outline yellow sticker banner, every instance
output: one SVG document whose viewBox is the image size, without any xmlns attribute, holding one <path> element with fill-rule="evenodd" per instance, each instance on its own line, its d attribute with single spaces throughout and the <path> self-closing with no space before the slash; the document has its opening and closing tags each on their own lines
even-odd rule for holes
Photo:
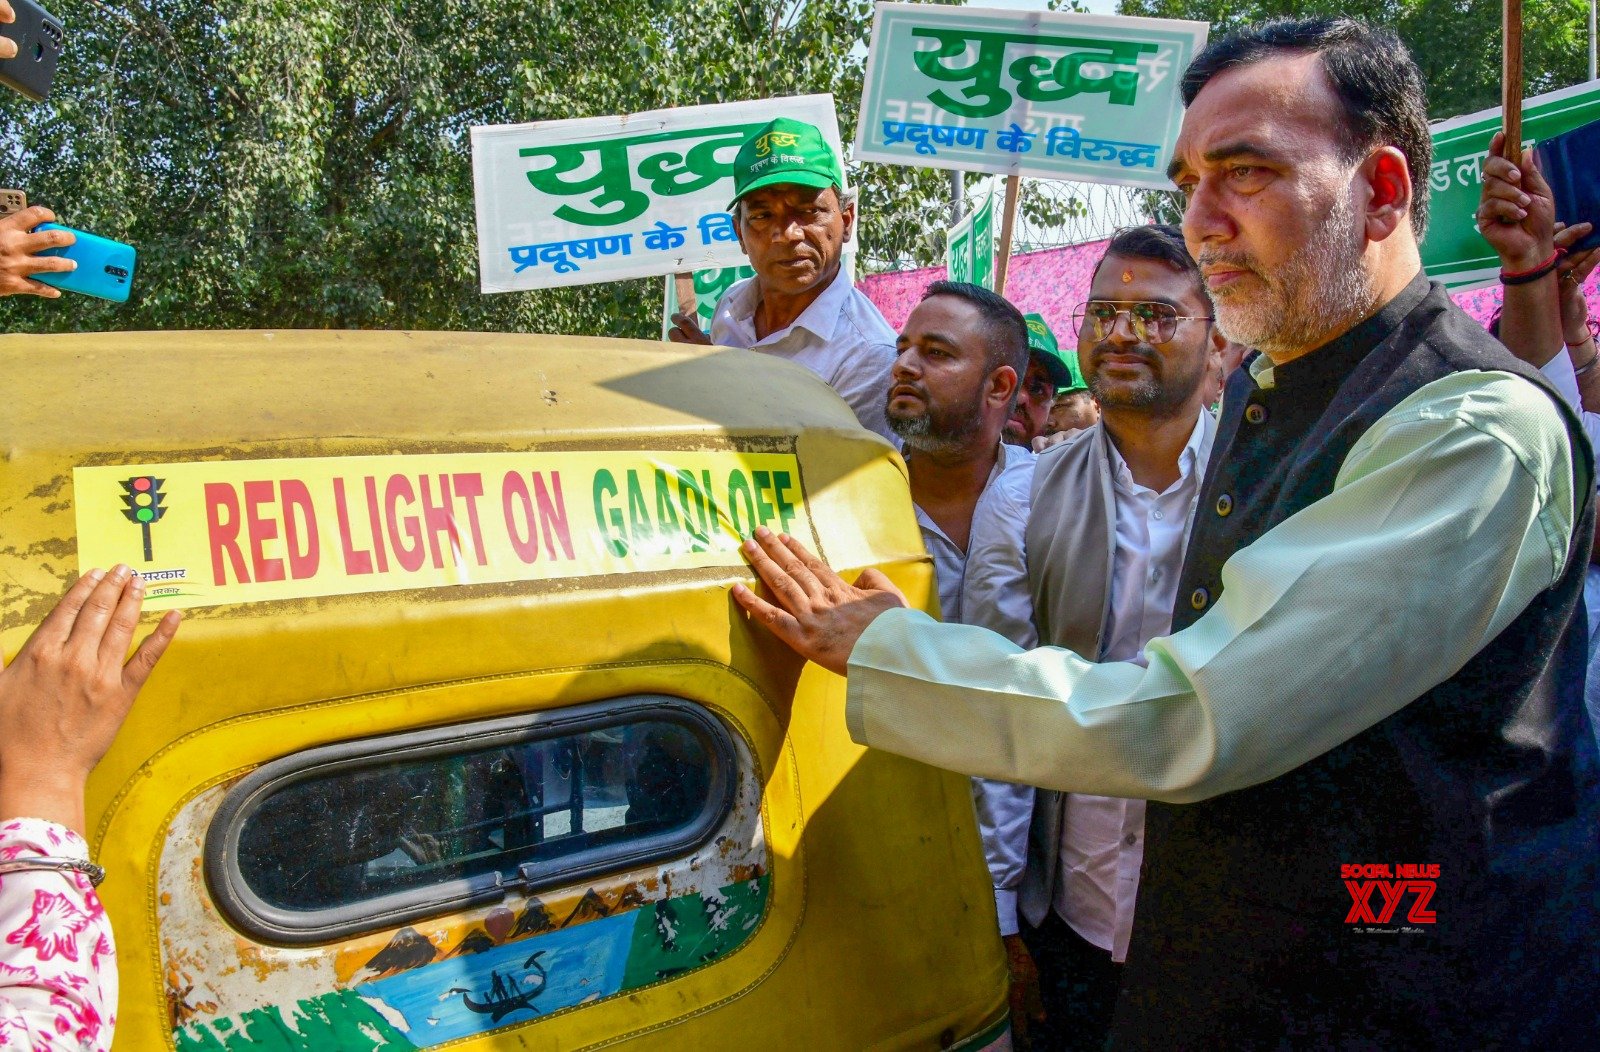
<svg viewBox="0 0 1600 1052">
<path fill-rule="evenodd" d="M 811 529 L 794 454 L 625 451 L 439 454 L 80 467 L 74 473 L 80 569 L 127 563 L 145 578 L 148 610 L 392 590 L 745 565 L 737 546 L 760 525 L 808 537 Z"/>
</svg>

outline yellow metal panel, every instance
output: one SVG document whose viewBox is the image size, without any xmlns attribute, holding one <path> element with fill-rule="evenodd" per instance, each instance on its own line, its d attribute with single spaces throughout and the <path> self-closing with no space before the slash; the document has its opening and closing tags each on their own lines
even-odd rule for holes
<svg viewBox="0 0 1600 1052">
<path fill-rule="evenodd" d="M 736 611 L 727 588 L 747 572 L 716 567 L 645 574 L 296 599 L 196 609 L 90 786 L 91 837 L 110 874 L 104 890 L 123 954 L 119 1049 L 168 1048 L 171 1034 L 155 909 L 156 873 L 167 826 L 182 802 L 269 759 L 330 742 L 648 691 L 680 695 L 720 711 L 748 739 L 766 782 L 762 809 L 773 868 L 768 917 L 751 941 L 717 963 L 626 995 L 467 1039 L 459 1048 L 581 1048 L 625 1042 L 643 1047 L 931 1047 L 978 1032 L 1004 1012 L 1006 973 L 965 779 L 854 745 L 843 727 L 841 679 L 801 663 Z M 660 449 L 796 452 L 819 551 L 841 568 L 884 567 L 925 608 L 933 591 L 899 458 L 808 371 L 745 352 L 563 337 L 437 333 L 274 332 L 0 337 L 0 366 L 13 393 L 0 420 L 0 645 L 13 651 L 76 573 L 72 469 L 95 464 L 492 451 Z"/>
</svg>

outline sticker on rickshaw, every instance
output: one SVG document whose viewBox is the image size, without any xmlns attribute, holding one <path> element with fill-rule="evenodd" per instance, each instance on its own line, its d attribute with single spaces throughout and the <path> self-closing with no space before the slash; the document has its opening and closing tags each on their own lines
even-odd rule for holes
<svg viewBox="0 0 1600 1052">
<path fill-rule="evenodd" d="M 144 578 L 148 610 L 410 589 L 745 565 L 738 546 L 759 527 L 810 535 L 797 456 L 785 453 L 620 451 L 438 454 L 312 458 L 79 467 L 73 471 L 80 569 L 127 563 Z"/>
</svg>

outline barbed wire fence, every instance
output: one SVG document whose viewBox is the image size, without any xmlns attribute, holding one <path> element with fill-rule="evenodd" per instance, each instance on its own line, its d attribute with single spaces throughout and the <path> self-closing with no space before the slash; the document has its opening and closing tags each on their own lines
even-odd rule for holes
<svg viewBox="0 0 1600 1052">
<path fill-rule="evenodd" d="M 1152 222 L 1172 222 L 1182 212 L 1176 192 L 1139 190 L 1133 188 L 1024 178 L 1012 249 L 1015 255 L 1103 240 L 1118 228 Z M 875 252 L 863 252 L 859 262 L 867 273 L 900 271 L 941 264 L 945 257 L 945 239 L 952 218 L 948 198 L 900 205 L 879 218 L 880 237 Z M 969 176 L 966 192 L 969 207 L 978 181 Z"/>
</svg>

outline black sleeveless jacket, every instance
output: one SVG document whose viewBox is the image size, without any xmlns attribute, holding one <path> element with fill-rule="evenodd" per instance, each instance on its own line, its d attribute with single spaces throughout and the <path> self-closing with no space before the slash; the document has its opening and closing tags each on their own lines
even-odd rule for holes
<svg viewBox="0 0 1600 1052">
<path fill-rule="evenodd" d="M 1593 527 L 1593 457 L 1575 416 L 1535 370 L 1519 362 L 1421 275 L 1376 316 L 1314 353 L 1275 370 L 1275 388 L 1262 391 L 1244 368 L 1232 376 L 1185 563 L 1172 628 L 1191 625 L 1221 592 L 1221 568 L 1230 555 L 1329 492 L 1354 443 L 1387 412 L 1428 383 L 1460 370 L 1499 370 L 1535 382 L 1560 408 L 1575 450 L 1574 493 L 1582 502 L 1564 574 L 1456 675 L 1350 741 L 1272 781 L 1190 805 L 1149 804 L 1146 851 L 1131 948 L 1112 1037 L 1115 1048 L 1487 1048 L 1586 1044 L 1600 1028 L 1600 978 L 1594 741 L 1582 711 L 1557 698 L 1555 669 L 1582 659 L 1583 633 L 1566 638 L 1581 596 Z M 1438 865 L 1433 924 L 1407 923 L 1416 894 L 1408 893 L 1388 924 L 1347 923 L 1356 898 L 1342 878 L 1341 864 Z M 1384 672 L 1351 653 L 1348 674 L 1381 684 Z"/>
</svg>

